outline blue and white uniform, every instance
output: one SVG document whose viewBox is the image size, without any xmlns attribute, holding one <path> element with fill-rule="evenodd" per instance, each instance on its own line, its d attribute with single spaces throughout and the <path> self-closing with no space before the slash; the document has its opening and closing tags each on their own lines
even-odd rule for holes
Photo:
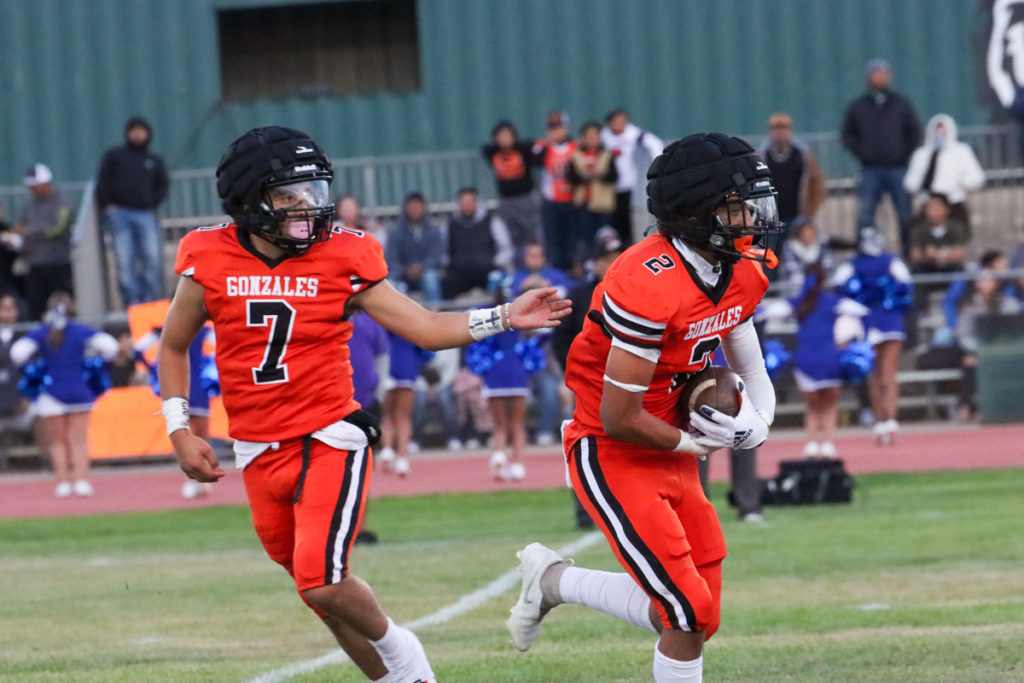
<svg viewBox="0 0 1024 683">
<path fill-rule="evenodd" d="M 838 267 L 830 283 L 841 291 L 847 291 L 850 280 L 855 277 L 861 282 L 861 290 L 856 299 L 870 309 L 864 321 L 867 332 L 867 341 L 873 345 L 892 340 L 905 341 L 904 306 L 891 306 L 891 293 L 884 283 L 895 283 L 904 287 L 909 295 L 913 285 L 910 272 L 905 263 L 895 255 L 884 252 L 876 255 L 861 253 Z"/>
<path fill-rule="evenodd" d="M 50 331 L 48 325 L 40 325 L 15 342 L 11 350 L 11 358 L 16 365 L 23 366 L 38 354 L 45 364 L 45 372 L 53 382 L 33 401 L 33 408 L 37 416 L 47 417 L 91 411 L 95 397 L 84 377 L 84 362 L 87 356 L 98 356 L 107 362 L 113 359 L 118 351 L 118 343 L 111 335 L 75 321 L 69 321 L 64 329 L 61 344 L 53 349 L 46 340 Z"/>
<path fill-rule="evenodd" d="M 485 398 L 498 397 L 527 396 L 529 392 L 529 373 L 526 369 L 522 358 L 516 351 L 516 344 L 523 340 L 519 331 L 513 330 L 496 335 L 493 339 L 496 357 L 500 351 L 500 356 L 490 369 L 482 373 L 484 387 L 482 393 Z"/>
</svg>

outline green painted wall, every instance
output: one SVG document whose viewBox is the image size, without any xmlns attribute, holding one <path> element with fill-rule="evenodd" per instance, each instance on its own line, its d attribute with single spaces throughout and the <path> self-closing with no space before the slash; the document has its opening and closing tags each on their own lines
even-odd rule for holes
<svg viewBox="0 0 1024 683">
<path fill-rule="evenodd" d="M 986 1 L 959 0 L 418 0 L 423 91 L 414 94 L 302 98 L 235 103 L 220 101 L 216 9 L 281 3 L 260 0 L 0 0 L 0 185 L 16 184 L 27 165 L 38 159 L 51 165 L 59 179 L 76 180 L 91 176 L 104 149 L 120 142 L 123 121 L 136 112 L 149 118 L 156 129 L 154 146 L 175 168 L 212 167 L 230 138 L 254 125 L 281 123 L 309 130 L 335 158 L 459 149 L 479 145 L 497 118 L 512 118 L 525 136 L 540 135 L 543 113 L 554 106 L 569 110 L 575 126 L 620 104 L 629 107 L 635 120 L 670 139 L 702 128 L 757 134 L 770 111 L 791 111 L 799 131 L 835 131 L 847 101 L 862 89 L 862 66 L 869 57 L 885 56 L 894 64 L 894 87 L 910 96 L 923 119 L 938 111 L 950 112 L 963 125 L 988 123 L 994 115 L 976 52 L 988 25 Z"/>
</svg>

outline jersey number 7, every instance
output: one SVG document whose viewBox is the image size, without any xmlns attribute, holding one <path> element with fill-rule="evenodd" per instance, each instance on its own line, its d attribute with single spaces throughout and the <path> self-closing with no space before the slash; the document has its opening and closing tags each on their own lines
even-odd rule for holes
<svg viewBox="0 0 1024 683">
<path fill-rule="evenodd" d="M 283 362 L 292 333 L 295 313 L 295 309 L 283 300 L 247 300 L 247 327 L 270 327 L 268 342 L 261 365 L 252 369 L 254 383 L 260 385 L 289 382 L 288 366 Z"/>
</svg>

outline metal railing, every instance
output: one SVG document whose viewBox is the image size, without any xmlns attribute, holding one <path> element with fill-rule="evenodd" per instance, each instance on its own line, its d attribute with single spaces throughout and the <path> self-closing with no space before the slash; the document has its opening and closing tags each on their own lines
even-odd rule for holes
<svg viewBox="0 0 1024 683">
<path fill-rule="evenodd" d="M 403 197 L 411 190 L 423 191 L 435 216 L 453 209 L 456 190 L 464 186 L 476 186 L 486 204 L 494 203 L 495 190 L 492 171 L 477 150 L 335 160 L 335 190 L 338 194 L 350 192 L 359 198 L 367 215 L 386 225 L 398 215 Z M 1018 242 L 1024 224 L 1024 195 L 1019 188 L 1024 181 L 1019 128 L 1015 125 L 963 127 L 959 138 L 973 147 L 987 175 L 986 188 L 969 199 L 978 246 Z M 172 282 L 170 267 L 176 242 L 189 228 L 223 221 L 213 168 L 173 170 L 169 195 L 160 212 L 167 245 L 167 282 Z M 828 198 L 818 215 L 818 227 L 828 235 L 852 235 L 856 210 L 857 165 L 834 132 L 819 132 L 799 135 L 814 150 L 825 175 Z M 83 248 L 102 249 L 104 242 L 97 224 L 79 226 L 90 230 L 74 258 L 77 268 L 87 261 L 88 268 L 106 267 L 107 257 L 102 254 L 84 260 Z M 94 307 L 83 301 L 86 309 L 118 310 L 118 303 L 109 272 L 98 275 L 99 288 L 91 286 L 85 291 L 101 302 Z M 80 208 L 79 221 L 89 221 L 92 203 L 86 193 L 89 182 L 77 181 L 56 184 Z M 8 221 L 12 223 L 29 197 L 24 187 L 0 185 L 0 200 L 5 206 Z M 895 235 L 892 209 L 886 202 L 879 213 L 879 226 Z M 635 215 L 646 219 L 641 186 L 635 190 Z M 745 136 L 754 143 L 759 142 L 763 134 Z"/>
</svg>

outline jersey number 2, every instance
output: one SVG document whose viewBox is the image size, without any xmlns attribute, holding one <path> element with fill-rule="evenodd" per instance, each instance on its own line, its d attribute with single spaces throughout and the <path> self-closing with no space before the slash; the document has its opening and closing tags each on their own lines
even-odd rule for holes
<svg viewBox="0 0 1024 683">
<path fill-rule="evenodd" d="M 247 326 L 252 327 L 263 327 L 270 326 L 270 332 L 262 363 L 259 367 L 252 368 L 254 383 L 259 385 L 289 382 L 288 367 L 283 361 L 292 332 L 295 310 L 285 300 L 247 300 Z"/>
<path fill-rule="evenodd" d="M 700 339 L 693 347 L 690 360 L 690 365 L 700 364 L 702 368 L 708 363 L 709 356 L 717 350 L 721 343 L 721 336 L 715 335 Z"/>
</svg>

